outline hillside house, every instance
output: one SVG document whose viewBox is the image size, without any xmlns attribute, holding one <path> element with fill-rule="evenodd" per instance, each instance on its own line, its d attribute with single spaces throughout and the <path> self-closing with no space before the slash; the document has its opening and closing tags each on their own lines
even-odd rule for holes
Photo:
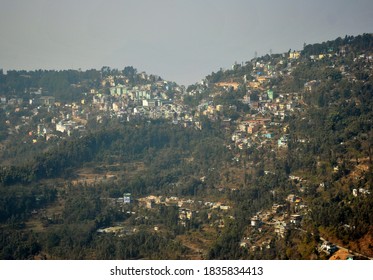
<svg viewBox="0 0 373 280">
<path fill-rule="evenodd" d="M 252 217 L 251 220 L 251 226 L 254 227 L 259 227 L 261 222 L 261 221 L 257 215 L 256 215 Z"/>
<path fill-rule="evenodd" d="M 286 222 L 278 221 L 277 223 L 276 221 L 275 228 L 275 233 L 281 237 L 282 238 L 284 238 L 288 228 L 287 229 L 287 225 Z"/>
<path fill-rule="evenodd" d="M 289 55 L 289 59 L 298 59 L 300 56 L 301 55 L 299 51 L 292 51 L 294 52 L 290 52 Z"/>
<path fill-rule="evenodd" d="M 288 145 L 288 137 L 286 135 L 282 136 L 279 140 L 278 138 L 278 147 L 281 148 L 286 148 Z"/>
<path fill-rule="evenodd" d="M 283 212 L 284 208 L 285 208 L 284 205 L 277 204 L 273 204 L 272 209 L 272 213 L 277 214 Z"/>
<path fill-rule="evenodd" d="M 301 222 L 302 218 L 302 217 L 303 216 L 299 215 L 293 214 L 295 215 L 291 215 L 290 222 L 291 223 L 295 225 L 295 226 L 299 226 Z"/>
<path fill-rule="evenodd" d="M 55 97 L 51 96 L 41 96 L 39 99 L 39 104 L 49 106 L 54 105 L 55 101 Z"/>
</svg>

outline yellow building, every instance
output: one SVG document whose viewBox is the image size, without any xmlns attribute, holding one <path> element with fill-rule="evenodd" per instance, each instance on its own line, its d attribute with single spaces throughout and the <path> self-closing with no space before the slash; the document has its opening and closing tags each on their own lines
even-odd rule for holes
<svg viewBox="0 0 373 280">
<path fill-rule="evenodd" d="M 263 83 L 267 80 L 267 78 L 263 76 L 261 76 L 257 78 L 258 82 L 262 84 Z"/>
<path fill-rule="evenodd" d="M 260 83 L 258 82 L 249 82 L 248 86 L 251 88 L 258 88 L 260 85 Z"/>
<path fill-rule="evenodd" d="M 300 52 L 296 51 L 292 51 L 294 52 L 290 52 L 289 57 L 291 59 L 298 59 L 300 56 Z"/>
<path fill-rule="evenodd" d="M 217 105 L 216 108 L 217 111 L 222 111 L 223 107 L 223 105 Z"/>
</svg>

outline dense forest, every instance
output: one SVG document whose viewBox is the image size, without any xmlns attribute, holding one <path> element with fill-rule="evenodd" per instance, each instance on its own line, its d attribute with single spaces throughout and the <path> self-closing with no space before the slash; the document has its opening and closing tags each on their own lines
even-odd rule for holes
<svg viewBox="0 0 373 280">
<path fill-rule="evenodd" d="M 184 129 L 161 121 L 153 123 L 144 122 L 134 123 L 114 124 L 110 127 L 101 128 L 81 138 L 68 140 L 57 144 L 46 152 L 36 156 L 34 160 L 19 166 L 3 167 L 1 173 L 2 194 L 1 199 L 1 221 L 10 229 L 2 232 L 2 245 L 8 247 L 17 246 L 17 236 L 9 235 L 13 228 L 23 228 L 25 220 L 31 216 L 31 212 L 42 208 L 56 201 L 56 193 L 58 188 L 60 197 L 64 202 L 64 209 L 60 216 L 43 222 L 46 228 L 51 224 L 56 224 L 53 231 L 46 233 L 46 242 L 48 249 L 67 242 L 59 239 L 71 238 L 72 243 L 65 248 L 51 251 L 56 258 L 90 258 L 90 251 L 96 251 L 96 258 L 136 258 L 145 257 L 156 248 L 162 248 L 158 255 L 152 257 L 157 258 L 176 257 L 176 255 L 168 256 L 169 252 L 176 252 L 185 250 L 178 244 L 163 246 L 168 238 L 149 235 L 142 232 L 133 236 L 127 241 L 131 248 L 127 248 L 122 242 L 117 244 L 105 241 L 104 243 L 114 248 L 102 248 L 98 254 L 94 246 L 101 246 L 102 238 L 90 236 L 100 227 L 108 226 L 113 222 L 127 219 L 126 215 L 114 211 L 111 205 L 105 202 L 101 197 L 118 197 L 124 192 L 129 192 L 135 196 L 146 195 L 152 193 L 168 193 L 176 195 L 200 195 L 208 191 L 199 178 L 210 169 L 219 166 L 219 162 L 228 156 L 220 134 L 214 131 L 206 130 Z M 93 186 L 70 187 L 61 191 L 61 185 L 41 187 L 40 180 L 61 177 L 71 181 L 74 177 L 74 170 L 81 165 L 99 162 L 103 166 L 115 163 L 120 165 L 140 161 L 145 164 L 145 170 L 139 175 L 133 178 L 121 177 L 112 182 L 98 183 Z M 159 222 L 169 225 L 173 231 L 180 231 L 176 220 L 171 218 L 173 214 L 166 207 L 159 217 Z M 36 252 L 32 250 L 25 252 L 22 256 L 14 255 L 13 258 L 27 258 Z M 83 240 L 77 241 L 76 231 L 81 232 Z M 213 184 L 217 177 L 211 176 L 207 183 Z M 75 250 L 83 250 L 82 255 L 75 255 Z M 7 250 L 3 250 L 3 258 L 7 258 Z M 169 249 L 168 246 L 176 246 L 179 250 Z M 24 238 L 34 238 L 32 234 L 28 234 Z M 108 250 L 115 250 L 109 256 Z M 148 253 L 140 254 L 143 250 Z M 43 245 L 38 244 L 37 249 Z M 145 247 L 142 250 L 140 244 Z M 68 252 L 73 248 L 73 252 Z"/>
</svg>

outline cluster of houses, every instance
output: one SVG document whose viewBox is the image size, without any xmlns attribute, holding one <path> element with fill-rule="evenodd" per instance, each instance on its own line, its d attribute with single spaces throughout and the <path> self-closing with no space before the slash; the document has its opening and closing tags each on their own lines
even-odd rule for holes
<svg viewBox="0 0 373 280">
<path fill-rule="evenodd" d="M 105 112 L 112 116 L 122 117 L 124 116 L 128 118 L 141 116 L 151 118 L 164 118 L 173 120 L 184 111 L 183 106 L 177 104 L 174 100 L 174 95 L 178 96 L 183 92 L 183 88 L 166 81 L 158 81 L 154 83 L 133 86 L 120 84 L 116 84 L 111 80 L 110 85 L 109 94 L 92 89 L 90 93 L 92 94 L 92 103 L 101 113 Z"/>
<path fill-rule="evenodd" d="M 353 188 L 352 193 L 354 197 L 363 196 L 370 195 L 370 191 L 363 188 L 358 188 L 360 189 L 354 189 Z"/>
<path fill-rule="evenodd" d="M 250 75 L 251 80 L 246 73 L 239 82 L 225 83 L 218 83 L 217 85 L 227 90 L 241 86 L 246 89 L 246 93 L 241 101 L 244 104 L 248 104 L 251 110 L 251 114 L 243 115 L 236 123 L 236 129 L 232 135 L 232 140 L 239 149 L 248 148 L 255 145 L 260 147 L 267 144 L 277 144 L 279 148 L 287 148 L 287 136 L 286 117 L 296 111 L 302 110 L 302 100 L 301 93 L 295 92 L 278 92 L 277 86 L 273 85 L 272 80 L 285 75 L 289 72 L 293 69 L 290 61 L 288 66 L 281 66 L 285 60 L 280 59 L 275 66 L 272 61 L 267 61 L 256 59 L 252 61 L 252 71 Z M 216 112 L 221 111 L 222 105 L 209 105 L 204 112 L 206 115 L 212 115 Z M 288 57 L 292 62 L 300 58 L 300 52 L 291 52 Z"/>
<path fill-rule="evenodd" d="M 181 198 L 174 196 L 169 196 L 171 197 L 150 195 L 145 197 L 134 199 L 130 193 L 124 193 L 121 197 L 115 198 L 101 198 L 106 200 L 119 211 L 126 213 L 131 216 L 136 216 L 135 220 L 145 219 L 145 220 L 149 219 L 149 212 L 147 212 L 146 216 L 140 216 L 141 209 L 146 209 L 151 211 L 157 209 L 161 206 L 172 207 L 177 207 L 178 211 L 178 224 L 182 226 L 186 227 L 188 222 L 202 210 L 208 210 L 207 215 L 208 220 L 211 221 L 211 226 L 216 226 L 220 228 L 225 226 L 224 218 L 228 217 L 233 219 L 233 217 L 228 215 L 231 207 L 221 202 L 197 201 L 186 198 Z M 137 231 L 137 227 L 122 224 L 118 224 L 114 226 L 105 228 L 101 228 L 96 231 L 99 233 L 110 233 L 119 236 L 132 234 Z M 155 231 L 160 231 L 160 225 L 156 225 L 151 229 Z"/>
<path fill-rule="evenodd" d="M 157 79 L 150 79 L 147 84 L 132 85 L 126 84 L 126 79 L 123 84 L 117 82 L 123 80 L 121 76 L 108 76 L 101 81 L 107 88 L 94 88 L 83 94 L 84 98 L 78 102 L 62 104 L 42 88 L 34 89 L 29 89 L 29 98 L 28 102 L 23 98 L 8 98 L 0 95 L 0 104 L 9 119 L 5 120 L 6 123 L 14 133 L 22 133 L 35 143 L 39 141 L 61 138 L 84 133 L 87 127 L 87 123 L 92 120 L 100 123 L 106 118 L 118 118 L 127 121 L 136 118 L 146 118 L 155 119 L 164 118 L 177 123 L 181 122 L 188 126 L 193 124 L 193 119 L 188 111 L 180 101 L 184 88 L 170 82 Z M 11 118 L 13 112 L 23 116 L 19 119 Z"/>
<path fill-rule="evenodd" d="M 304 216 L 307 215 L 307 208 L 306 203 L 302 202 L 302 198 L 292 194 L 288 195 L 283 204 L 273 204 L 271 208 L 267 210 L 263 210 L 258 212 L 250 218 L 250 223 L 244 236 L 241 240 L 240 245 L 242 247 L 254 251 L 260 249 L 271 248 L 271 244 L 274 237 L 283 238 L 285 237 L 288 231 L 300 227 Z"/>
<path fill-rule="evenodd" d="M 275 145 L 277 140 L 277 148 L 287 148 L 288 144 L 288 131 L 283 131 L 279 132 L 278 127 L 285 127 L 285 118 L 295 111 L 301 111 L 304 104 L 302 98 L 303 93 L 315 91 L 322 82 L 319 80 L 310 80 L 305 82 L 303 92 L 279 92 L 277 86 L 272 84 L 271 80 L 281 77 L 285 78 L 290 75 L 302 57 L 300 51 L 294 51 L 284 54 L 279 58 L 269 60 L 265 59 L 254 59 L 251 61 L 252 65 L 252 71 L 249 75 L 245 74 L 239 82 L 223 83 L 219 83 L 218 86 L 226 88 L 236 88 L 243 86 L 248 90 L 242 101 L 245 104 L 249 104 L 250 108 L 256 111 L 256 114 L 242 116 L 236 125 L 236 129 L 232 135 L 232 140 L 239 149 L 249 148 L 254 145 L 257 147 L 270 144 Z M 326 53 L 322 53 L 317 55 L 311 55 L 308 59 L 311 61 L 317 61 L 327 59 L 336 59 L 348 55 L 348 48 L 342 47 L 337 50 L 329 49 Z M 337 67 L 335 65 L 329 66 L 340 71 L 342 76 L 346 76 L 349 80 L 356 81 L 353 69 L 343 64 Z M 363 61 L 372 68 L 372 55 L 368 53 L 364 53 L 354 58 L 354 62 Z M 272 120 L 272 122 L 258 125 L 253 123 L 258 117 L 268 119 Z M 217 112 L 220 105 L 216 105 Z"/>
<path fill-rule="evenodd" d="M 179 211 L 179 224 L 185 226 L 187 220 L 191 220 L 194 215 L 201 209 L 218 210 L 228 211 L 231 207 L 220 202 L 215 202 L 205 201 L 207 202 L 199 201 L 195 201 L 191 199 L 185 199 L 173 196 L 169 197 L 149 195 L 149 196 L 138 199 L 138 203 L 140 207 L 150 209 L 154 209 L 159 205 L 170 206 L 174 206 L 178 207 Z M 208 215 L 209 219 L 211 216 L 211 212 Z"/>
<path fill-rule="evenodd" d="M 277 138 L 277 146 L 280 148 L 287 147 L 288 134 L 282 133 L 280 137 L 275 135 L 278 134 L 278 129 L 282 124 L 278 122 L 273 122 L 268 118 L 263 118 L 252 116 L 251 120 L 240 121 L 237 126 L 237 129 L 232 133 L 231 139 L 235 146 L 242 150 L 242 149 L 249 148 L 253 146 L 259 147 L 263 147 L 265 145 L 275 144 L 276 142 L 275 138 Z M 287 128 L 283 130 L 286 132 Z"/>
</svg>

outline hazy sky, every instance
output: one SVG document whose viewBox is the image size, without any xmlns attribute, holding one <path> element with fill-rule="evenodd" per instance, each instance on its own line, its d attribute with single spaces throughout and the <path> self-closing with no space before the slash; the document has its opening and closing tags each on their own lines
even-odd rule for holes
<svg viewBox="0 0 373 280">
<path fill-rule="evenodd" d="M 315 43 L 351 35 L 373 32 L 373 0 L 367 0 L 218 0 L 0 0 L 0 69 L 32 70 L 37 69 L 99 69 L 104 66 L 121 69 L 129 65 L 151 74 L 159 74 L 162 78 L 186 85 L 197 82 L 213 71 L 229 67 L 235 62 L 247 61 L 254 57 L 255 52 L 262 56 L 272 49 L 273 53 L 285 52 L 291 49 L 302 49 L 304 43 Z"/>
</svg>

